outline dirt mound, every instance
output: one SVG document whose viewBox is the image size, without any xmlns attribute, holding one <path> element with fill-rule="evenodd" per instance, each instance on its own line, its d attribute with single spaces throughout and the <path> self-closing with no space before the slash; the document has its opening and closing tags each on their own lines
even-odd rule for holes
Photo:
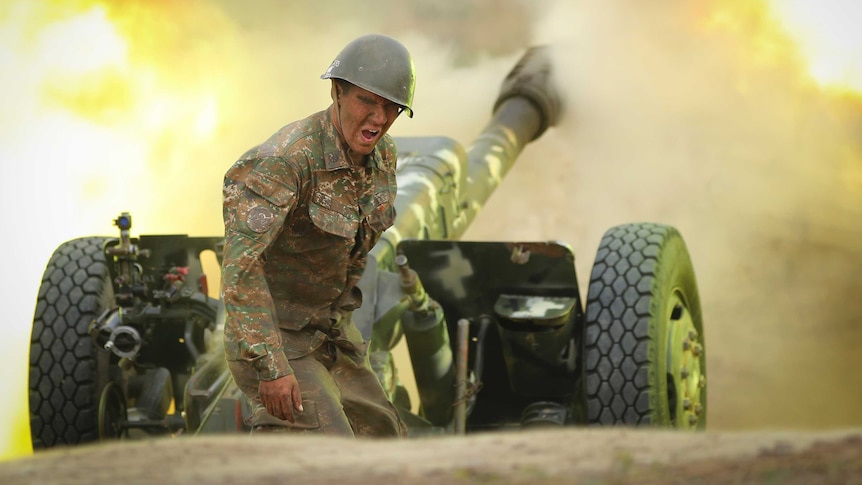
<svg viewBox="0 0 862 485">
<path fill-rule="evenodd" d="M 388 483 L 434 484 L 441 483 L 572 483 L 577 480 L 592 483 L 680 483 L 706 479 L 710 483 L 768 482 L 773 483 L 862 483 L 862 430 L 810 433 L 775 432 L 689 433 L 619 429 L 578 429 L 476 434 L 460 438 L 442 437 L 400 441 L 364 441 L 312 436 L 228 436 L 163 439 L 56 449 L 12 462 L 0 463 L 0 484 L 26 483 L 97 483 L 115 480 L 119 475 L 139 484 L 190 483 L 226 484 L 231 483 L 328 483 L 351 484 Z"/>
</svg>

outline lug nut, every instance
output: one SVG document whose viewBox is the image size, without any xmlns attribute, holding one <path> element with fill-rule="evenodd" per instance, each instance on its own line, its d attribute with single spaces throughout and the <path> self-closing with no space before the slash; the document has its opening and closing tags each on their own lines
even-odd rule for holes
<svg viewBox="0 0 862 485">
<path fill-rule="evenodd" d="M 680 375 L 682 379 L 687 379 L 689 375 L 689 370 L 688 372 L 687 368 L 682 368 L 680 374 Z"/>
<path fill-rule="evenodd" d="M 703 407 L 701 404 L 697 404 L 694 409 L 695 414 L 699 416 L 703 413 Z"/>
<path fill-rule="evenodd" d="M 688 399 L 684 399 L 683 404 L 684 411 L 685 410 L 690 410 L 692 406 L 692 404 L 690 400 Z"/>
<path fill-rule="evenodd" d="M 697 416 L 693 415 L 690 415 L 688 420 L 690 426 L 693 426 L 697 424 L 698 420 Z"/>
<path fill-rule="evenodd" d="M 684 340 L 682 344 L 683 350 L 686 351 L 690 349 L 691 348 L 691 344 L 689 340 Z"/>
<path fill-rule="evenodd" d="M 703 352 L 703 348 L 701 345 L 697 344 L 692 348 L 692 352 L 695 357 L 699 357 L 702 353 Z"/>
</svg>

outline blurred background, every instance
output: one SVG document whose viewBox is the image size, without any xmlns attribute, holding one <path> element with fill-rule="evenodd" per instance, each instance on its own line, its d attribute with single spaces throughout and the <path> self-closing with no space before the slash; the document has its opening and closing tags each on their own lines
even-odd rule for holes
<svg viewBox="0 0 862 485">
<path fill-rule="evenodd" d="M 706 323 L 710 430 L 823 429 L 862 425 L 862 33 L 862 4 L 840 0 L 642 0 L 476 0 L 256 1 L 204 0 L 48 1 L 6 0 L 0 3 L 0 138 L 2 238 L 3 363 L 0 367 L 0 459 L 28 454 L 27 373 L 30 328 L 41 275 L 54 249 L 65 240 L 92 235 L 116 235 L 111 221 L 123 210 L 134 215 L 133 234 L 221 235 L 221 177 L 237 157 L 287 123 L 329 106 L 329 84 L 318 78 L 341 48 L 358 35 L 376 31 L 395 36 L 413 52 L 418 77 L 414 119 L 400 119 L 389 132 L 395 136 L 444 135 L 468 145 L 485 125 L 502 78 L 530 44 L 551 44 L 567 109 L 563 121 L 528 148 L 465 237 L 476 240 L 560 240 L 575 249 L 581 286 L 585 289 L 599 239 L 607 228 L 625 222 L 654 221 L 678 226 L 687 241 L 698 278 Z"/>
</svg>

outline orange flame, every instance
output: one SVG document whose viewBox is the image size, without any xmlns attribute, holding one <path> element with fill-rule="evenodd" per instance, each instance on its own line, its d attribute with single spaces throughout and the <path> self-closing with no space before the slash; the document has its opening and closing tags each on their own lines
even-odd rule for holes
<svg viewBox="0 0 862 485">
<path fill-rule="evenodd" d="M 5 74 L 0 92 L 0 157 L 9 182 L 0 196 L 10 226 L 28 237 L 4 240 L 2 254 L 15 254 L 15 273 L 23 275 L 9 301 L 22 302 L 12 309 L 11 319 L 17 323 L 14 350 L 24 355 L 13 359 L 24 364 L 36 290 L 46 260 L 59 243 L 80 236 L 114 234 L 109 221 L 124 209 L 133 213 L 136 233 L 220 233 L 220 179 L 235 153 L 224 154 L 213 164 L 213 141 L 224 129 L 224 118 L 230 114 L 231 93 L 220 69 L 220 56 L 231 49 L 232 23 L 216 8 L 197 2 L 147 2 L 67 1 L 35 2 L 20 0 L 0 5 L 0 66 Z M 29 450 L 29 431 L 11 431 L 26 426 L 26 393 L 20 392 L 26 372 L 17 370 L 3 381 L 2 395 L 22 397 L 4 405 L 0 414 L 11 417 L 9 437 L 0 437 L 0 457 L 21 454 Z M 185 207 L 180 216 L 174 208 L 178 205 Z"/>
<path fill-rule="evenodd" d="M 807 77 L 826 90 L 858 94 L 862 93 L 862 31 L 857 27 L 862 19 L 862 3 L 839 0 L 825 0 L 818 2 L 803 0 L 772 0 L 750 1 L 731 0 L 718 3 L 706 22 L 709 27 L 726 30 L 738 34 L 750 34 L 746 49 L 749 61 L 767 65 L 775 65 L 792 61 L 799 64 Z M 757 24 L 755 29 L 750 29 L 753 23 Z"/>
<path fill-rule="evenodd" d="M 120 3 L 91 1 L 42 3 L 19 1 L 7 9 L 3 32 L 6 59 L 13 74 L 3 96 L 16 108 L 2 114 L 4 158 L 40 160 L 46 173 L 65 176 L 40 178 L 40 184 L 51 184 L 50 192 L 77 204 L 84 201 L 87 205 L 64 219 L 78 223 L 77 233 L 101 230 L 113 212 L 130 208 L 138 222 L 150 230 L 178 230 L 171 227 L 153 227 L 156 214 L 164 211 L 168 202 L 158 203 L 157 193 L 189 193 L 187 183 L 169 176 L 187 166 L 194 152 L 210 144 L 222 128 L 230 94 L 218 68 L 219 51 L 230 37 L 230 23 L 216 11 L 197 3 L 124 2 Z M 218 219 L 212 216 L 191 231 L 219 232 Z M 218 187 L 222 166 L 211 168 L 212 187 Z M 208 34 L 185 27 L 202 24 L 218 34 Z M 124 207 L 98 208 L 99 202 L 109 200 Z M 192 217 L 193 222 L 208 218 Z"/>
<path fill-rule="evenodd" d="M 859 23 L 862 19 L 862 3 L 839 0 L 824 0 L 816 2 L 796 0 L 771 0 L 770 4 L 775 14 L 789 34 L 796 40 L 807 61 L 808 69 L 812 77 L 823 86 L 841 91 L 853 91 L 862 94 L 862 32 L 859 28 Z"/>
</svg>

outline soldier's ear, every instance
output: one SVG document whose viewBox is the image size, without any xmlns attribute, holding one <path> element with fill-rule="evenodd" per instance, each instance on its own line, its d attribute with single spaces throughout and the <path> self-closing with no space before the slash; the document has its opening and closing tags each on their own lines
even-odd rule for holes
<svg viewBox="0 0 862 485">
<path fill-rule="evenodd" d="M 333 102 L 338 102 L 341 95 L 341 88 L 334 78 L 332 81 L 331 88 L 331 95 Z"/>
</svg>

